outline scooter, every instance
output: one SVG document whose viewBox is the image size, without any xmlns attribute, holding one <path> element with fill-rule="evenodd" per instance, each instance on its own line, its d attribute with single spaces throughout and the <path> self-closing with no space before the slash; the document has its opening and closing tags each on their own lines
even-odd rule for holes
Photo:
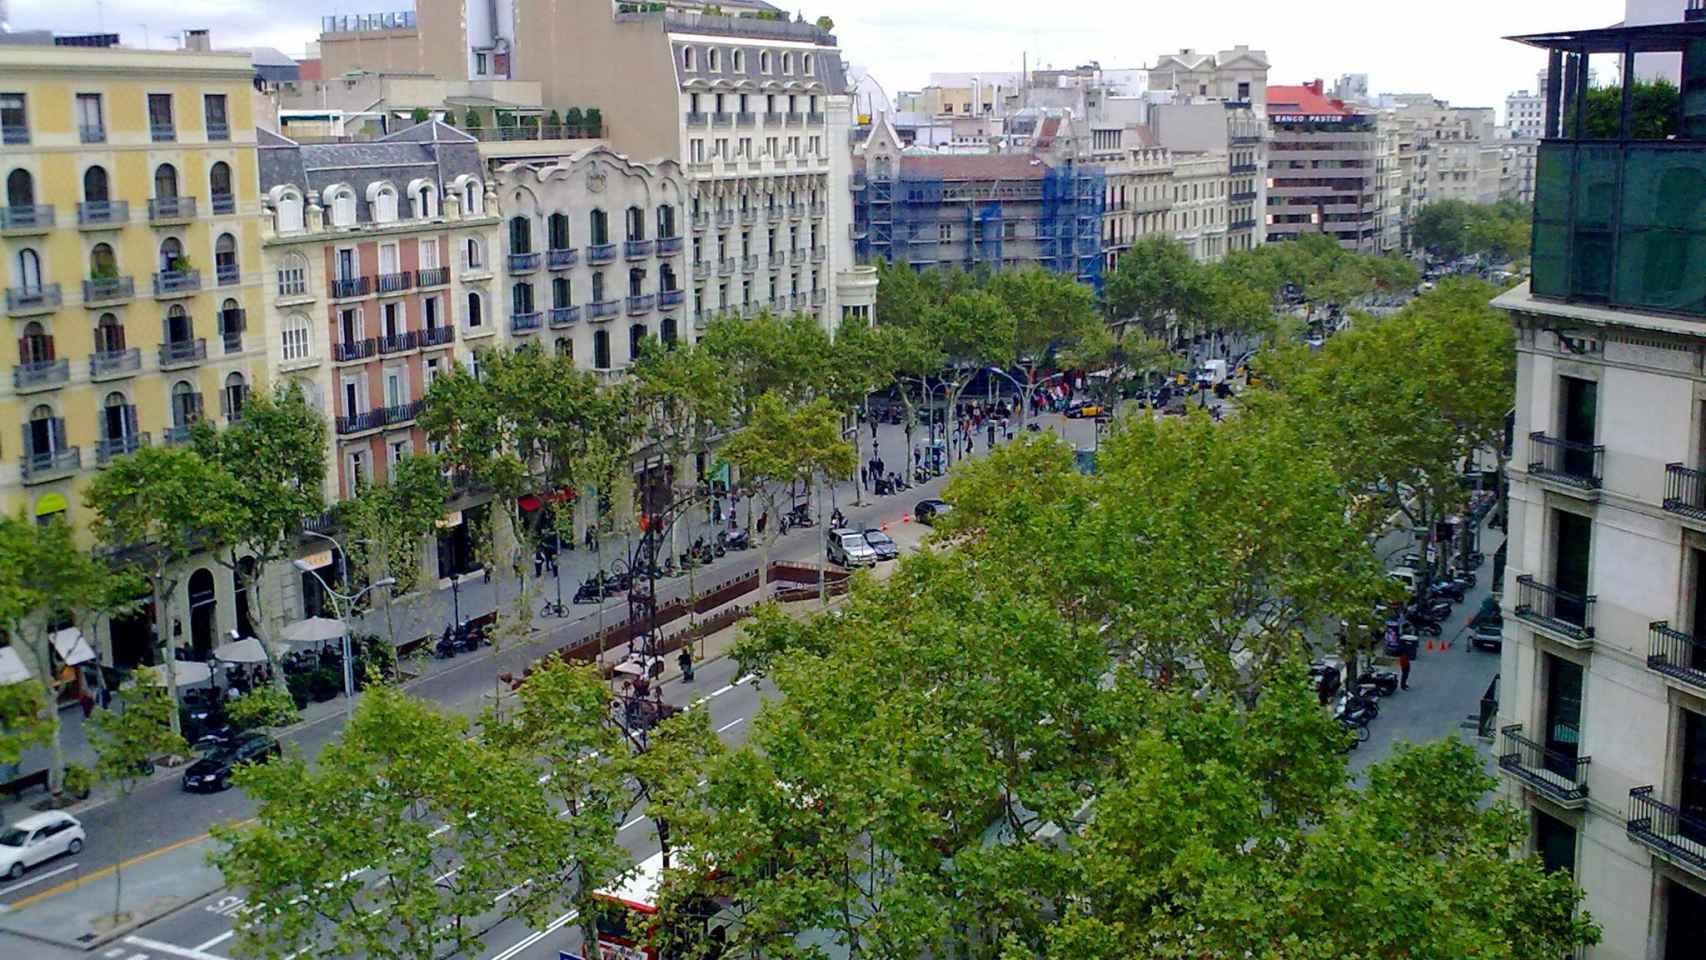
<svg viewBox="0 0 1706 960">
<path fill-rule="evenodd" d="M 451 627 L 447 626 L 435 644 L 433 653 L 437 659 L 448 659 L 454 657 L 458 651 L 458 645 Z"/>
<path fill-rule="evenodd" d="M 1358 678 L 1359 693 L 1365 687 L 1372 688 L 1377 696 L 1392 695 L 1398 688 L 1400 677 L 1397 672 L 1388 670 L 1371 668 L 1363 671 Z"/>
<path fill-rule="evenodd" d="M 596 573 L 587 578 L 578 588 L 573 598 L 573 602 L 577 604 L 588 603 L 598 603 L 604 598 L 604 594 L 602 578 Z"/>
<path fill-rule="evenodd" d="M 745 550 L 751 547 L 750 537 L 746 530 L 737 530 L 726 534 L 726 547 L 730 550 Z"/>
</svg>

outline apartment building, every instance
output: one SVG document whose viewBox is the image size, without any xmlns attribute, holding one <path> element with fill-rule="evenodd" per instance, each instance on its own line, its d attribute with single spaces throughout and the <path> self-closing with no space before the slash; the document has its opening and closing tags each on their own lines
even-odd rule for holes
<svg viewBox="0 0 1706 960">
<path fill-rule="evenodd" d="M 1103 208 L 1103 240 L 1104 274 L 1115 269 L 1122 253 L 1134 244 L 1152 235 L 1172 236 L 1170 214 L 1173 204 L 1173 185 L 1174 161 L 1170 150 L 1155 144 L 1147 128 L 1140 128 L 1146 136 L 1143 144 L 1130 146 L 1101 161 L 1105 171 L 1106 190 Z"/>
<path fill-rule="evenodd" d="M 1181 153 L 1173 155 L 1172 206 L 1169 214 L 1171 233 L 1198 262 L 1209 263 L 1222 259 L 1227 252 L 1228 204 L 1231 183 L 1224 158 L 1214 153 Z"/>
<path fill-rule="evenodd" d="M 1268 86 L 1269 155 L 1266 230 L 1268 240 L 1290 240 L 1306 233 L 1325 233 L 1347 248 L 1372 253 L 1381 251 L 1381 200 L 1379 195 L 1377 118 L 1370 112 L 1361 112 L 1323 94 L 1320 80 L 1300 86 Z"/>
<path fill-rule="evenodd" d="M 80 492 L 93 471 L 148 444 L 184 443 L 194 422 L 240 419 L 247 392 L 266 378 L 266 330 L 261 292 L 262 260 L 251 89 L 256 74 L 248 55 L 54 45 L 46 34 L 44 43 L 0 42 L 0 168 L 7 189 L 0 210 L 0 281 L 13 334 L 0 356 L 12 372 L 0 385 L 0 418 L 18 425 L 17 444 L 0 465 L 0 507 L 42 518 L 61 516 L 78 528 L 89 520 Z M 178 589 L 173 609 L 187 612 L 183 640 L 204 651 L 237 617 L 232 576 L 212 563 L 194 565 Z M 148 613 L 101 627 L 97 646 L 104 662 L 128 665 L 154 660 Z"/>
<path fill-rule="evenodd" d="M 692 280 L 693 299 L 704 311 L 756 307 L 758 300 L 735 300 L 735 293 L 775 288 L 801 291 L 797 306 L 831 327 L 841 314 L 843 293 L 857 306 L 870 306 L 868 283 L 852 267 L 848 140 L 851 104 L 845 69 L 834 36 L 812 24 L 792 22 L 782 11 L 758 0 L 613 4 L 607 0 L 519 0 L 495 7 L 462 0 L 421 0 L 413 14 L 329 18 L 320 41 L 325 75 L 336 76 L 353 69 L 421 71 L 454 81 L 486 76 L 539 82 L 544 103 L 579 103 L 602 110 L 609 146 L 633 158 L 676 161 L 686 174 L 689 224 L 702 250 L 737 250 L 772 231 L 800 242 L 772 256 L 729 255 L 737 270 Z M 752 222 L 735 222 L 742 209 L 755 211 Z"/>
<path fill-rule="evenodd" d="M 1221 155 L 1229 179 L 1224 250 L 1248 250 L 1265 243 L 1269 153 L 1266 116 L 1269 108 L 1268 61 L 1265 52 L 1240 45 L 1217 54 L 1199 54 L 1189 50 L 1160 57 L 1150 76 L 1151 88 L 1167 96 L 1167 100 L 1150 104 L 1147 116 L 1161 144 L 1174 151 L 1207 152 Z"/>
<path fill-rule="evenodd" d="M 1265 51 L 1250 49 L 1247 45 L 1239 44 L 1230 49 L 1211 53 L 1185 48 L 1176 53 L 1161 54 L 1148 72 L 1148 90 L 1171 92 L 1177 102 L 1210 101 L 1245 103 L 1261 117 L 1267 110 L 1267 76 L 1270 64 Z"/>
<path fill-rule="evenodd" d="M 1544 93 L 1531 93 L 1524 88 L 1506 96 L 1504 125 L 1509 129 L 1514 138 L 1531 140 L 1540 138 L 1544 123 Z"/>
<path fill-rule="evenodd" d="M 1567 870 L 1584 892 L 1583 906 L 1603 928 L 1603 942 L 1585 952 L 1591 960 L 1677 960 L 1698 957 L 1706 937 L 1706 468 L 1706 324 L 1706 258 L 1699 237 L 1706 213 L 1699 169 L 1706 160 L 1706 120 L 1695 105 L 1683 105 L 1660 140 L 1575 139 L 1566 135 L 1565 113 L 1586 98 L 1589 55 L 1680 54 L 1685 87 L 1706 81 L 1706 24 L 1696 10 L 1683 22 L 1555 32 L 1516 39 L 1546 51 L 1554 83 L 1547 88 L 1535 183 L 1533 280 L 1494 301 L 1510 312 L 1517 334 L 1516 447 L 1510 470 L 1510 513 L 1497 756 L 1506 795 L 1529 815 L 1532 847 L 1552 869 Z"/>
</svg>

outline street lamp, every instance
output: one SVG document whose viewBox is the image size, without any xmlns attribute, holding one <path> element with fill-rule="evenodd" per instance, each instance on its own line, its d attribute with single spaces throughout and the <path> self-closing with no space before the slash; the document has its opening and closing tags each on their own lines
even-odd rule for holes
<svg viewBox="0 0 1706 960">
<path fill-rule="evenodd" d="M 312 565 L 302 558 L 296 558 L 292 564 L 300 571 L 312 575 L 326 593 L 333 599 L 334 609 L 343 628 L 342 647 L 343 674 L 347 716 L 353 712 L 353 686 L 350 612 L 360 599 L 380 587 L 388 587 L 396 583 L 395 577 L 387 577 L 370 584 L 354 594 L 345 594 L 333 589 Z M 330 536 L 310 531 L 304 531 L 311 535 L 331 542 L 337 552 L 340 582 L 347 582 L 345 553 L 340 543 Z"/>
<path fill-rule="evenodd" d="M 1027 418 L 1030 396 L 1026 394 L 1027 385 L 1021 382 L 1004 370 L 990 365 L 986 371 L 1002 376 L 1015 385 L 1020 392 L 1019 414 L 1018 419 L 1023 420 Z M 1030 386 L 1031 396 L 1039 388 L 1050 381 L 1064 377 L 1066 372 L 1062 371 L 1046 376 Z"/>
</svg>

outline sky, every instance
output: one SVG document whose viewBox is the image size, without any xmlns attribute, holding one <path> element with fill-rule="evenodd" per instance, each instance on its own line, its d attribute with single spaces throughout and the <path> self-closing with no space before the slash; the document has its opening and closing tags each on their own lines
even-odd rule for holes
<svg viewBox="0 0 1706 960">
<path fill-rule="evenodd" d="M 1373 93 L 1429 93 L 1461 106 L 1502 106 L 1506 93 L 1534 88 L 1543 53 L 1499 38 L 1513 34 L 1605 26 L 1623 19 L 1624 0 L 1433 0 L 1425 3 L 1369 0 L 1322 3 L 1226 0 L 1192 3 L 1162 3 L 1122 0 L 822 0 L 800 10 L 809 19 L 832 16 L 845 59 L 868 68 L 889 92 L 921 87 L 932 71 L 1017 71 L 1025 55 L 1032 66 L 1065 67 L 1095 61 L 1108 68 L 1150 66 L 1159 55 L 1188 47 L 1200 51 L 1227 49 L 1240 42 L 1269 53 L 1271 84 L 1292 84 L 1366 72 Z M 9 4 L 12 28 L 120 32 L 126 44 L 170 48 L 183 28 L 210 27 L 216 46 L 267 45 L 297 57 L 317 34 L 319 15 L 409 9 L 411 0 L 244 0 L 177 0 L 163 7 L 157 0 L 0 0 Z"/>
</svg>

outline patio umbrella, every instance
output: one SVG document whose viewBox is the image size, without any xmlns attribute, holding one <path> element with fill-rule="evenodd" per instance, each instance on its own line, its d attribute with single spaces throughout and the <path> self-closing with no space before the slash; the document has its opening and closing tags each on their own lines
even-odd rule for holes
<svg viewBox="0 0 1706 960">
<path fill-rule="evenodd" d="M 266 662 L 267 656 L 260 640 L 252 637 L 227 642 L 213 649 L 210 655 L 216 660 L 228 663 L 241 663 L 250 664 Z"/>
<path fill-rule="evenodd" d="M 280 637 L 285 643 L 305 645 L 323 643 L 328 641 L 340 639 L 345 635 L 347 627 L 343 620 L 321 617 L 314 617 L 295 622 L 285 627 L 280 633 Z"/>
<path fill-rule="evenodd" d="M 23 663 L 16 650 L 9 646 L 0 649 L 0 685 L 7 685 L 32 680 L 32 674 Z"/>
<path fill-rule="evenodd" d="M 77 627 L 69 627 L 53 633 L 50 639 L 52 644 L 62 661 L 68 665 L 75 665 L 94 660 L 95 655 L 90 645 Z"/>
<path fill-rule="evenodd" d="M 194 661 L 175 661 L 173 674 L 179 687 L 207 682 L 211 679 L 211 668 L 205 663 Z M 164 664 L 144 667 L 144 669 L 152 673 L 163 686 L 166 682 L 166 669 Z"/>
</svg>

